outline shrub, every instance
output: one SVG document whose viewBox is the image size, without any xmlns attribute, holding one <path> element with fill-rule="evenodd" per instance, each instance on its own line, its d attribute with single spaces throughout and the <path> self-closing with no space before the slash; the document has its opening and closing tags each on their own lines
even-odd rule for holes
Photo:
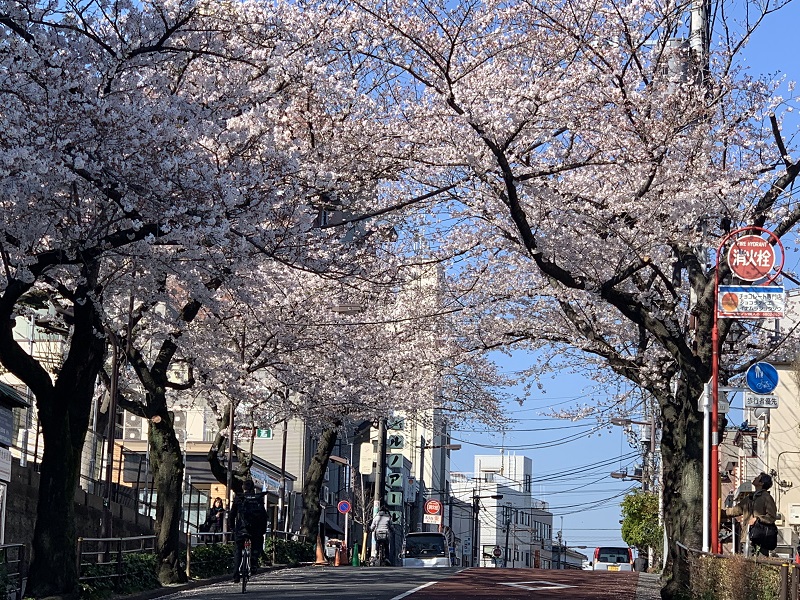
<svg viewBox="0 0 800 600">
<path fill-rule="evenodd" d="M 772 563 L 767 563 L 737 555 L 723 558 L 708 556 L 694 557 L 691 561 L 691 576 L 692 598 L 696 600 L 779 600 L 780 566 Z"/>
<path fill-rule="evenodd" d="M 134 553 L 123 556 L 122 577 L 117 577 L 117 563 L 83 565 L 81 571 L 81 577 L 86 579 L 80 583 L 80 598 L 90 600 L 98 600 L 109 597 L 114 594 L 126 594 L 153 589 L 161 587 L 156 575 L 156 555 L 151 553 Z"/>
<path fill-rule="evenodd" d="M 264 551 L 267 559 L 271 561 L 273 548 L 275 552 L 275 563 L 296 566 L 302 562 L 309 562 L 314 560 L 315 554 L 315 545 L 311 542 L 303 541 L 287 540 L 276 538 L 267 538 L 265 541 L 265 547 Z"/>
<path fill-rule="evenodd" d="M 228 573 L 231 571 L 233 559 L 233 544 L 228 543 L 224 544 L 197 545 L 193 547 L 191 553 L 191 563 L 190 570 L 192 578 L 205 578 Z"/>
</svg>

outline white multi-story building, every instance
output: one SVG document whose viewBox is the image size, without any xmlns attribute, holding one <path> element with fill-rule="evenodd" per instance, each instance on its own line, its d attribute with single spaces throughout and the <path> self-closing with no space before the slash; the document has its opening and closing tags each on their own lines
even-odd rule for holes
<svg viewBox="0 0 800 600">
<path fill-rule="evenodd" d="M 552 513 L 548 510 L 547 503 L 532 497 L 532 461 L 529 457 L 502 454 L 498 455 L 478 455 L 474 457 L 474 474 L 452 473 L 452 493 L 456 499 L 472 508 L 472 527 L 468 535 L 462 520 L 460 535 L 469 542 L 464 544 L 464 564 L 494 567 L 525 568 L 551 568 Z"/>
</svg>

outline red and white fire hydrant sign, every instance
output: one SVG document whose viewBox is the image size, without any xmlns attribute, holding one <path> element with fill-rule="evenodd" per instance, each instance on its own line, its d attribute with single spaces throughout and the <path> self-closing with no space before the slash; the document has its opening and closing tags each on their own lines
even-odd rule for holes
<svg viewBox="0 0 800 600">
<path fill-rule="evenodd" d="M 728 254 L 728 263 L 733 274 L 744 281 L 756 281 L 768 277 L 775 267 L 776 261 L 776 252 L 769 240 L 756 235 L 746 235 L 732 241 Z"/>
</svg>

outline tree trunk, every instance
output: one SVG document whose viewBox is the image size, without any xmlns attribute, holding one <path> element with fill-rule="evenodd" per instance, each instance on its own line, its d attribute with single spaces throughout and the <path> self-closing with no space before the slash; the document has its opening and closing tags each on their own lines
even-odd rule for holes
<svg viewBox="0 0 800 600">
<path fill-rule="evenodd" d="M 228 486 L 228 472 L 227 455 L 230 420 L 231 404 L 226 407 L 221 419 L 218 419 L 218 430 L 213 443 L 208 453 L 207 457 L 212 474 L 218 482 L 224 485 Z M 250 478 L 249 468 L 252 463 L 252 442 L 251 445 L 251 454 L 248 458 L 235 443 L 232 452 L 237 456 L 238 468 L 233 471 L 231 481 L 231 490 L 235 495 L 243 492 L 243 481 Z M 225 465 L 220 458 L 220 453 L 225 457 Z"/>
<path fill-rule="evenodd" d="M 186 582 L 187 576 L 180 564 L 181 555 L 180 532 L 182 509 L 184 465 L 180 443 L 175 434 L 172 415 L 167 413 L 155 422 L 151 419 L 148 439 L 152 464 L 154 483 L 157 493 L 155 535 L 158 562 L 157 569 L 157 576 L 162 585 Z"/>
<path fill-rule="evenodd" d="M 42 434 L 45 440 L 41 465 L 38 504 L 33 540 L 33 558 L 29 569 L 27 595 L 37 597 L 56 595 L 74 595 L 77 590 L 78 575 L 76 561 L 75 493 L 79 479 L 81 450 L 71 443 L 68 408 L 69 399 L 58 403 L 51 399 L 43 401 L 37 397 Z"/>
<path fill-rule="evenodd" d="M 663 600 L 674 600 L 685 597 L 689 591 L 689 571 L 686 553 L 679 551 L 676 540 L 695 550 L 702 545 L 703 473 L 702 432 L 703 425 L 702 415 L 697 409 L 697 402 L 703 388 L 702 380 L 698 379 L 688 382 L 681 376 L 675 397 L 660 398 L 663 430 L 661 448 L 663 465 L 664 523 L 669 542 L 666 568 L 664 572 L 665 585 L 661 592 Z"/>
<path fill-rule="evenodd" d="M 36 519 L 26 595 L 36 597 L 58 595 L 69 596 L 77 593 L 78 575 L 76 560 L 75 494 L 79 483 L 82 450 L 90 419 L 90 413 L 97 376 L 103 364 L 105 341 L 101 334 L 103 330 L 94 303 L 85 299 L 84 289 L 79 289 L 74 307 L 75 320 L 69 352 L 53 386 L 49 388 L 40 378 L 43 370 L 31 369 L 32 362 L 22 366 L 14 357 L 3 352 L 3 363 L 34 391 L 44 441 Z M 14 321 L 8 321 L 6 325 L 10 330 Z M 87 278 L 89 282 L 94 280 L 90 271 Z"/>
<path fill-rule="evenodd" d="M 301 535 L 316 536 L 319 526 L 321 512 L 320 505 L 320 493 L 329 459 L 338 436 L 338 428 L 334 427 L 325 430 L 320 437 L 316 453 L 313 457 L 306 473 L 305 481 L 302 492 L 303 502 L 303 514 L 301 528 Z"/>
</svg>

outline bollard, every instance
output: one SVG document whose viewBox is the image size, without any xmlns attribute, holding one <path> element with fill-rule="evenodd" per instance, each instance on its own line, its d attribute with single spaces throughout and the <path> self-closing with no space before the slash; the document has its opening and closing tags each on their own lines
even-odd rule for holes
<svg viewBox="0 0 800 600">
<path fill-rule="evenodd" d="M 789 588 L 788 584 L 789 566 L 787 563 L 781 564 L 780 573 L 780 583 L 779 600 L 789 600 Z"/>
<path fill-rule="evenodd" d="M 798 600 L 798 588 L 800 585 L 800 565 L 794 564 L 791 573 L 790 600 Z"/>
<path fill-rule="evenodd" d="M 358 543 L 355 543 L 353 547 L 353 553 L 351 565 L 355 567 L 357 567 L 361 565 L 360 560 Z"/>
</svg>

